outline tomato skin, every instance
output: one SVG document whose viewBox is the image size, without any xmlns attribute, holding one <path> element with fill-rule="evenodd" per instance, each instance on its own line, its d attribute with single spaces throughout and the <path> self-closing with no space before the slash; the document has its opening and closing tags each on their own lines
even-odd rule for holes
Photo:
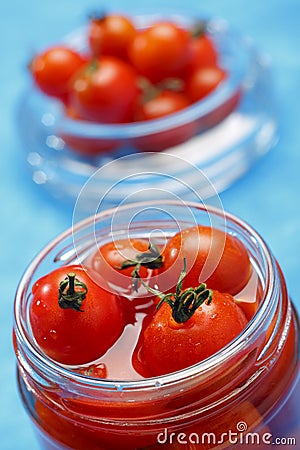
<svg viewBox="0 0 300 450">
<path fill-rule="evenodd" d="M 182 269 L 183 259 L 186 258 L 187 272 L 183 282 L 183 288 L 198 286 L 200 283 L 205 282 L 209 288 L 235 295 L 243 289 L 249 280 L 252 272 L 251 265 L 247 251 L 242 242 L 234 236 L 216 228 L 198 225 L 193 227 L 187 228 L 176 234 L 170 238 L 163 253 L 164 264 L 160 272 L 167 271 L 165 277 L 160 276 L 161 283 L 169 282 L 167 289 L 176 285 L 180 273 Z M 163 286 L 160 290 L 165 290 Z"/>
<path fill-rule="evenodd" d="M 94 57 L 98 57 L 100 54 L 112 56 L 127 60 L 128 58 L 128 49 L 137 32 L 133 24 L 130 19 L 122 15 L 114 14 L 104 16 L 91 18 L 88 34 L 89 45 Z"/>
<path fill-rule="evenodd" d="M 153 82 L 158 82 L 165 78 L 179 76 L 186 64 L 189 58 L 189 44 L 190 40 L 189 33 L 175 24 L 167 21 L 162 21 L 153 24 L 148 28 L 139 32 L 134 39 L 129 49 L 129 56 L 132 63 L 141 74 L 147 77 Z"/>
<path fill-rule="evenodd" d="M 140 121 L 145 120 L 152 120 L 163 117 L 170 114 L 177 112 L 189 106 L 190 102 L 188 98 L 182 93 L 176 92 L 169 90 L 163 90 L 154 97 L 143 103 L 138 107 L 135 116 L 135 118 Z"/>
<path fill-rule="evenodd" d="M 241 333 L 247 324 L 247 320 L 243 312 L 239 306 L 235 304 L 233 297 L 229 294 L 222 294 L 217 291 L 213 291 L 213 296 L 212 301 L 208 306 L 205 302 L 198 308 L 190 319 L 183 323 L 177 323 L 172 316 L 172 311 L 169 305 L 164 302 L 155 314 L 152 320 L 145 330 L 143 338 L 142 351 L 143 358 L 153 376 L 157 376 L 177 371 L 195 364 L 209 357 L 225 346 Z"/>
<path fill-rule="evenodd" d="M 209 36 L 203 33 L 199 36 L 191 39 L 190 44 L 190 56 L 185 72 L 186 76 L 191 72 L 201 67 L 213 66 L 217 66 L 218 60 L 218 55 L 217 51 L 213 42 Z"/>
<path fill-rule="evenodd" d="M 111 152 L 115 151 L 121 144 L 121 142 L 115 139 L 111 139 L 91 138 L 84 136 L 80 135 L 76 135 L 62 131 L 61 133 L 61 137 L 69 148 L 74 151 L 81 155 L 92 157 L 97 156 L 104 153 Z M 65 107 L 65 115 L 69 118 L 75 121 L 83 121 L 84 119 L 80 117 L 76 111 L 69 107 Z M 78 126 L 80 127 L 80 123 Z"/>
<path fill-rule="evenodd" d="M 237 90 L 236 92 L 223 103 L 219 106 L 211 111 L 202 118 L 199 124 L 203 129 L 207 129 L 212 127 L 218 124 L 232 113 L 237 107 L 241 99 L 242 94 L 241 90 Z"/>
<path fill-rule="evenodd" d="M 33 334 L 38 345 L 46 355 L 58 362 L 71 365 L 83 364 L 93 361 L 104 354 L 114 343 L 122 333 L 125 325 L 122 308 L 121 299 L 107 290 L 105 281 L 101 279 L 101 286 L 99 276 L 93 278 L 97 283 L 90 278 L 91 272 L 87 273 L 81 266 L 73 265 L 58 268 L 38 280 L 32 288 L 32 299 L 29 314 Z M 87 285 L 88 290 L 82 305 L 83 312 L 70 308 L 66 309 L 61 308 L 58 303 L 58 291 L 60 282 L 65 279 L 69 272 L 74 272 L 79 280 Z"/>
<path fill-rule="evenodd" d="M 131 121 L 133 113 L 139 95 L 139 91 L 136 72 L 130 65 L 113 57 L 102 57 L 101 59 L 88 62 L 73 78 L 70 91 L 70 106 L 79 116 L 87 120 L 105 123 L 119 123 Z"/>
<path fill-rule="evenodd" d="M 198 101 L 202 99 L 211 93 L 226 79 L 227 75 L 226 71 L 221 68 L 217 66 L 207 66 L 195 69 L 189 76 L 186 80 L 185 92 L 192 102 Z"/>
<path fill-rule="evenodd" d="M 86 367 L 81 367 L 73 370 L 76 372 L 83 375 L 95 378 L 107 378 L 107 368 L 105 364 L 101 363 L 97 364 L 93 364 Z"/>
<path fill-rule="evenodd" d="M 41 91 L 47 95 L 57 97 L 63 100 L 65 100 L 68 94 L 70 81 L 75 72 L 81 68 L 86 61 L 84 57 L 75 51 L 64 46 L 54 46 L 35 56 L 30 64 L 30 70 L 36 85 Z"/>
<path fill-rule="evenodd" d="M 189 99 L 182 93 L 169 90 L 164 90 L 160 92 L 153 98 L 140 105 L 135 113 L 135 117 L 138 121 L 149 120 L 155 120 L 182 110 L 190 105 Z M 189 139 L 196 134 L 198 127 L 196 121 L 177 126 L 169 130 L 161 131 L 148 135 L 139 137 L 133 140 L 133 145 L 143 151 L 161 151 L 179 144 Z"/>
<path fill-rule="evenodd" d="M 263 437 L 267 435 L 271 431 L 264 422 L 262 415 L 254 406 L 251 402 L 245 401 L 224 409 L 218 414 L 210 416 L 194 424 L 187 427 L 181 427 L 179 432 L 175 427 L 173 432 L 172 428 L 168 429 L 167 442 L 159 443 L 143 448 L 143 450 L 207 450 L 211 449 L 217 450 L 234 448 L 237 450 L 244 450 L 246 445 L 236 443 L 232 446 L 233 440 L 229 438 L 230 434 L 230 430 L 236 430 L 236 425 L 242 421 L 248 425 L 245 433 L 252 433 L 261 436 L 259 443 L 251 443 L 252 450 L 265 450 L 270 446 L 267 444 L 263 444 Z M 215 440 L 209 438 L 209 436 L 215 436 Z M 182 436 L 184 439 L 184 444 L 182 441 Z M 160 433 L 163 437 L 164 432 Z M 193 437 L 199 437 L 194 440 Z M 257 427 L 259 430 L 257 434 Z"/>
<path fill-rule="evenodd" d="M 92 257 L 90 263 L 92 269 L 103 276 L 111 288 L 117 291 L 121 288 L 123 293 L 132 294 L 132 272 L 135 267 L 128 267 L 121 270 L 118 269 L 125 260 L 134 260 L 139 253 L 146 252 L 149 247 L 149 239 L 133 239 L 125 238 L 108 242 L 99 248 Z M 141 265 L 139 272 L 141 279 L 147 279 L 150 277 L 155 275 L 157 269 L 150 269 Z"/>
<path fill-rule="evenodd" d="M 196 122 L 189 122 L 191 123 L 184 124 L 166 131 L 162 131 L 148 135 L 139 137 L 132 140 L 132 144 L 139 150 L 146 152 L 156 152 L 165 150 L 169 149 L 186 141 L 196 134 L 198 127 Z"/>
<path fill-rule="evenodd" d="M 83 137 L 79 137 L 74 135 L 62 133 L 61 137 L 65 142 L 68 147 L 72 150 L 81 155 L 93 157 L 106 153 L 115 151 L 119 146 L 120 142 L 114 140 L 102 139 L 96 139 Z"/>
<path fill-rule="evenodd" d="M 83 426 L 77 422 L 76 422 L 70 417 L 62 415 L 61 411 L 53 409 L 48 405 L 39 400 L 35 401 L 35 408 L 39 423 L 42 427 L 44 431 L 56 441 L 52 444 L 47 438 L 43 446 L 45 448 L 51 450 L 59 445 L 63 444 L 71 448 L 79 450 L 107 450 L 96 437 Z"/>
</svg>

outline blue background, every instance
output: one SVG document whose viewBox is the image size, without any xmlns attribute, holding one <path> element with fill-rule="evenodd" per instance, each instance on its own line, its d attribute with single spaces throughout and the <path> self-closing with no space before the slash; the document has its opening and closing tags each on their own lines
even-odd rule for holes
<svg viewBox="0 0 300 450">
<path fill-rule="evenodd" d="M 15 362 L 11 342 L 12 312 L 14 295 L 17 284 L 25 268 L 36 253 L 52 238 L 71 225 L 72 209 L 57 204 L 32 182 L 25 166 L 25 155 L 19 141 L 15 117 L 16 104 L 20 95 L 30 80 L 25 67 L 35 50 L 59 40 L 64 35 L 85 22 L 87 13 L 99 6 L 96 2 L 65 0 L 11 0 L 1 3 L 0 10 L 1 55 L 0 86 L 0 129 L 1 143 L 0 154 L 1 218 L 0 223 L 1 283 L 0 332 L 0 447 L 6 450 L 36 450 L 37 446 L 29 423 L 18 396 L 15 380 Z M 148 3 L 155 11 L 172 4 L 172 8 L 195 10 L 206 15 L 215 15 L 225 18 L 236 28 L 253 38 L 258 46 L 271 56 L 273 75 L 280 112 L 280 140 L 276 147 L 259 161 L 246 176 L 221 195 L 224 208 L 249 222 L 267 241 L 280 263 L 285 274 L 290 293 L 296 304 L 300 308 L 299 282 L 300 226 L 300 124 L 300 59 L 299 54 L 300 32 L 300 0 L 254 0 L 250 2 L 233 0 L 210 0 L 206 2 L 198 0 L 152 1 Z M 128 7 L 130 11 L 147 6 L 147 1 L 112 1 L 108 2 L 111 9 Z"/>
</svg>

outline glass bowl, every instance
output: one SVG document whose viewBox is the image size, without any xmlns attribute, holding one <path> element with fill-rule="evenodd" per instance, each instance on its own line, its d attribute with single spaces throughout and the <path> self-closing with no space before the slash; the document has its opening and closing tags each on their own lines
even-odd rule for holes
<svg viewBox="0 0 300 450">
<path fill-rule="evenodd" d="M 44 95 L 32 85 L 22 96 L 18 109 L 18 129 L 34 182 L 45 187 L 55 197 L 74 201 L 85 183 L 100 168 L 101 173 L 87 194 L 90 199 L 103 194 L 127 173 L 126 188 L 128 192 L 151 185 L 157 181 L 151 174 L 164 171 L 166 175 L 191 182 L 192 177 L 190 173 L 199 168 L 212 183 L 217 191 L 221 192 L 247 171 L 253 163 L 273 146 L 277 139 L 277 121 L 273 90 L 271 81 L 269 60 L 256 49 L 252 42 L 230 27 L 226 21 L 212 18 L 207 20 L 207 32 L 215 44 L 219 55 L 219 64 L 227 71 L 228 76 L 213 93 L 183 110 L 161 119 L 127 124 L 99 124 L 66 118 L 62 104 Z M 172 20 L 185 27 L 191 27 L 195 21 L 194 16 L 150 14 L 132 17 L 138 28 L 143 28 L 160 19 Z M 65 38 L 63 42 L 78 50 L 83 50 L 87 45 L 87 28 L 80 28 Z M 73 144 L 101 148 L 102 152 L 97 156 L 82 156 L 72 149 Z M 211 194 L 204 183 L 193 180 L 192 187 L 205 199 Z M 194 134 L 188 138 L 189 126 L 197 126 Z M 188 194 L 176 189 L 174 193 L 188 198 Z M 113 161 L 118 161 L 109 170 L 102 170 Z M 116 200 L 120 201 L 122 194 L 120 190 Z M 187 140 L 182 142 L 186 133 Z"/>
</svg>

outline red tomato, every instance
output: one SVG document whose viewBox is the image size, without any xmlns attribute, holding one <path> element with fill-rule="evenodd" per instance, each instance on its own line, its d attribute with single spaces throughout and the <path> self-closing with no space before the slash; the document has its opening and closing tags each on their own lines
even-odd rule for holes
<svg viewBox="0 0 300 450">
<path fill-rule="evenodd" d="M 231 294 L 222 294 L 217 291 L 207 291 L 205 284 L 196 298 L 203 295 L 200 305 L 195 309 L 196 301 L 192 303 L 184 291 L 174 294 L 162 304 L 145 330 L 143 337 L 141 356 L 143 361 L 153 376 L 157 376 L 177 371 L 195 364 L 211 356 L 224 347 L 240 334 L 247 325 L 247 320 L 243 312 L 235 302 Z M 212 295 L 212 300 L 208 301 L 210 295 Z M 193 294 L 197 289 L 193 289 Z"/>
<path fill-rule="evenodd" d="M 160 442 L 142 449 L 146 450 L 217 450 L 234 448 L 236 450 L 246 450 L 247 444 L 239 444 L 238 439 L 242 442 L 247 442 L 246 437 L 242 440 L 240 434 L 233 446 L 234 441 L 232 438 L 235 432 L 231 435 L 232 430 L 237 430 L 237 424 L 242 423 L 248 424 L 244 434 L 259 436 L 256 442 L 251 442 L 251 450 L 268 450 L 269 444 L 264 444 L 265 440 L 264 436 L 270 436 L 271 429 L 264 423 L 263 417 L 250 401 L 243 401 L 236 404 L 231 404 L 220 410 L 219 414 L 212 414 L 187 427 L 183 426 L 179 429 L 170 427 L 170 428 L 161 432 L 160 436 L 165 438 L 165 442 Z M 192 439 L 197 436 L 199 438 Z"/>
<path fill-rule="evenodd" d="M 97 156 L 104 153 L 111 152 L 115 150 L 120 146 L 121 142 L 115 139 L 101 139 L 100 137 L 92 138 L 82 135 L 71 134 L 70 132 L 67 133 L 64 131 L 61 132 L 61 137 L 69 148 L 82 155 L 89 156 Z M 65 112 L 67 117 L 73 120 L 84 121 L 72 108 L 68 107 L 65 110 Z"/>
<path fill-rule="evenodd" d="M 34 337 L 41 350 L 48 356 L 58 362 L 66 364 L 78 365 L 93 361 L 101 356 L 112 346 L 122 333 L 125 325 L 121 301 L 116 295 L 108 291 L 104 280 L 97 276 L 94 280 L 101 281 L 101 285 L 92 280 L 87 272 L 81 266 L 74 265 L 58 268 L 37 281 L 32 288 L 32 300 L 30 306 L 30 321 Z"/>
<path fill-rule="evenodd" d="M 259 305 L 259 299 L 255 297 L 254 297 L 252 302 L 245 301 L 242 299 L 234 298 L 235 302 L 243 311 L 248 320 L 252 319 L 252 318 L 258 309 Z"/>
<path fill-rule="evenodd" d="M 91 157 L 106 153 L 111 152 L 115 150 L 120 146 L 120 142 L 113 140 L 95 138 L 95 139 L 68 134 L 62 133 L 61 137 L 65 142 L 68 147 L 73 150 L 79 154 L 87 156 L 91 156 Z"/>
<path fill-rule="evenodd" d="M 93 432 L 83 425 L 78 423 L 78 421 L 74 421 L 74 418 L 63 415 L 60 410 L 56 410 L 48 406 L 38 399 L 35 403 L 35 408 L 39 423 L 48 435 L 42 444 L 44 449 L 50 450 L 59 446 L 58 442 L 67 446 L 67 448 L 72 448 L 78 450 L 106 450 L 106 448 Z M 49 437 L 55 440 L 53 444 L 49 438 Z M 39 438 L 43 440 L 43 435 Z"/>
<path fill-rule="evenodd" d="M 135 117 L 138 121 L 159 119 L 170 114 L 175 113 L 189 106 L 191 101 L 182 93 L 169 90 L 163 90 L 154 97 L 139 105 L 136 112 Z M 172 147 L 184 142 L 196 134 L 198 127 L 197 123 L 194 121 L 182 125 L 178 125 L 171 129 L 139 137 L 132 141 L 134 146 L 143 151 L 161 151 Z"/>
<path fill-rule="evenodd" d="M 111 288 L 116 289 L 118 292 L 121 287 L 123 292 L 132 293 L 134 280 L 137 281 L 135 275 L 137 272 L 142 279 L 147 279 L 155 273 L 155 269 L 162 266 L 162 260 L 159 251 L 156 247 L 152 247 L 152 251 L 149 250 L 149 239 L 133 239 L 125 238 L 114 241 L 111 241 L 101 246 L 97 252 L 93 255 L 90 263 L 92 268 L 104 277 Z M 139 284 L 135 283 L 134 288 L 136 289 Z"/>
<path fill-rule="evenodd" d="M 190 42 L 190 58 L 187 65 L 185 72 L 188 74 L 198 68 L 202 67 L 213 66 L 217 66 L 218 56 L 217 51 L 213 42 L 207 34 L 203 33 L 200 36 L 192 38 Z"/>
<path fill-rule="evenodd" d="M 30 69 L 36 85 L 47 95 L 57 97 L 65 101 L 69 90 L 69 84 L 72 77 L 85 62 L 86 61 L 82 55 L 71 49 L 63 46 L 56 46 L 50 48 L 42 53 L 35 56 L 30 64 Z"/>
<path fill-rule="evenodd" d="M 239 103 L 241 98 L 241 91 L 239 90 L 226 100 L 226 101 L 216 108 L 211 111 L 199 120 L 199 127 L 202 129 L 207 129 L 213 127 L 219 123 L 227 117 L 235 110 Z"/>
<path fill-rule="evenodd" d="M 186 65 L 189 58 L 189 47 L 190 37 L 188 32 L 172 22 L 161 21 L 154 24 L 148 28 L 138 33 L 129 48 L 129 56 L 132 63 L 140 73 L 154 82 L 160 81 L 165 78 L 178 76 L 182 71 Z"/>
<path fill-rule="evenodd" d="M 97 364 L 93 364 L 86 367 L 83 367 L 73 370 L 80 374 L 91 377 L 98 378 L 107 378 L 107 368 L 105 364 L 101 363 Z"/>
<path fill-rule="evenodd" d="M 105 15 L 97 17 L 93 17 L 90 22 L 88 34 L 89 43 L 93 56 L 99 56 L 100 54 L 118 57 L 124 59 L 128 59 L 128 48 L 136 34 L 136 29 L 130 19 L 122 15 L 114 14 L 110 15 Z"/>
<path fill-rule="evenodd" d="M 185 92 L 192 102 L 198 101 L 202 99 L 212 92 L 219 86 L 222 81 L 224 81 L 227 75 L 226 71 L 217 66 L 208 66 L 206 67 L 201 67 L 196 69 L 187 77 L 186 81 L 186 85 Z"/>
<path fill-rule="evenodd" d="M 170 114 L 177 112 L 189 106 L 191 101 L 182 93 L 169 90 L 164 90 L 162 91 L 158 91 L 157 95 L 144 102 L 140 104 L 136 111 L 135 118 L 140 121 L 143 120 L 152 120 L 163 117 Z"/>
<path fill-rule="evenodd" d="M 205 282 L 211 288 L 234 295 L 241 291 L 249 281 L 252 270 L 247 250 L 243 244 L 239 239 L 232 235 L 216 228 L 198 225 L 193 227 L 187 228 L 176 234 L 170 238 L 163 253 L 164 261 L 161 271 L 167 271 L 165 275 L 161 274 L 159 279 L 161 283 L 160 290 L 166 291 L 162 284 L 168 283 L 167 290 L 175 286 L 182 268 L 182 262 L 185 257 L 187 268 L 187 273 L 182 284 L 184 288 L 198 286 L 201 282 Z"/>
<path fill-rule="evenodd" d="M 147 135 L 136 138 L 132 140 L 132 144 L 139 150 L 146 152 L 156 152 L 165 150 L 169 149 L 186 141 L 196 134 L 198 127 L 195 121 L 187 124 L 181 125 L 166 131 L 162 131 Z"/>
<path fill-rule="evenodd" d="M 88 120 L 105 123 L 117 123 L 130 121 L 138 98 L 139 92 L 136 73 L 130 65 L 113 57 L 102 57 L 101 59 L 88 62 L 73 78 L 70 93 L 70 104 L 74 111 L 81 117 Z"/>
</svg>

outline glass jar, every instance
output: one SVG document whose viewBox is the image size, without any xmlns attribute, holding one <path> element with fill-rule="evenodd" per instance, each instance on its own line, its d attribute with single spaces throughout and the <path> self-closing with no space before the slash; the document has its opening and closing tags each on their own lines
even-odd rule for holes
<svg viewBox="0 0 300 450">
<path fill-rule="evenodd" d="M 130 204 L 102 212 L 80 222 L 50 243 L 31 263 L 20 282 L 16 295 L 15 306 L 14 341 L 17 359 L 19 388 L 24 405 L 33 423 L 43 449 L 51 450 L 56 449 L 98 450 L 111 449 L 181 449 L 232 448 L 264 448 L 271 444 L 294 445 L 300 437 L 299 380 L 299 330 L 296 312 L 288 296 L 285 281 L 279 266 L 264 240 L 248 225 L 239 219 L 221 210 L 198 203 L 174 201 L 155 201 Z M 259 306 L 243 332 L 233 341 L 211 357 L 193 366 L 171 374 L 151 378 L 129 379 L 97 379 L 78 373 L 47 358 L 35 344 L 29 323 L 28 308 L 31 297 L 31 286 L 38 278 L 59 266 L 74 263 L 84 263 L 96 247 L 116 236 L 149 236 L 161 242 L 181 229 L 192 226 L 196 223 L 223 229 L 240 239 L 248 250 L 253 271 L 250 282 L 237 297 L 257 301 Z"/>
</svg>

